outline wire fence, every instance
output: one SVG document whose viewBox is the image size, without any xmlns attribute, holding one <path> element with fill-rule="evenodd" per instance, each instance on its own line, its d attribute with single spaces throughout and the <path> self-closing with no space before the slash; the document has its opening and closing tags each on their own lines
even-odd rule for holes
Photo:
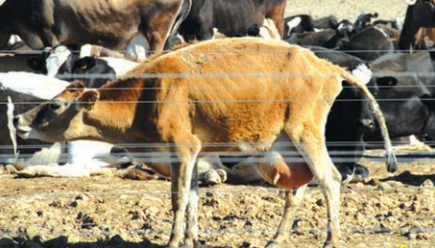
<svg viewBox="0 0 435 248">
<path fill-rule="evenodd" d="M 51 184 L 58 179 L 44 178 L 32 180 L 15 179 L 14 183 L 0 175 L 0 247 L 5 244 L 5 237 L 22 244 L 26 240 L 42 240 L 40 246 L 55 247 L 44 241 L 64 237 L 80 236 L 73 242 L 82 247 L 102 247 L 106 238 L 121 235 L 124 240 L 135 240 L 137 244 L 147 239 L 157 243 L 163 243 L 167 241 L 172 223 L 170 216 L 157 215 L 159 211 L 170 211 L 170 191 L 168 183 L 158 182 L 166 185 L 167 189 L 153 187 L 149 190 L 140 189 L 150 184 L 135 185 L 129 190 L 118 189 L 115 180 L 107 182 L 109 189 L 103 192 L 100 185 L 94 182 L 89 185 L 94 190 L 85 190 L 77 187 L 86 184 L 80 179 L 67 179 L 71 182 L 63 184 L 66 192 L 59 192 L 58 184 Z M 341 229 L 346 247 L 435 247 L 435 229 L 433 225 L 435 213 L 431 208 L 434 192 L 433 186 L 425 187 L 419 184 L 393 184 L 389 186 L 383 181 L 376 185 L 342 186 L 342 206 Z M 231 202 L 230 198 L 235 197 L 262 195 L 264 201 L 270 204 L 275 203 L 281 210 L 283 203 L 282 198 L 267 200 L 281 193 L 280 189 L 238 186 L 227 187 L 201 188 L 200 194 L 204 205 L 200 206 L 200 210 L 209 212 L 199 220 L 200 232 L 200 239 L 207 239 L 206 244 L 214 241 L 214 237 L 228 237 L 233 240 L 222 241 L 217 247 L 257 247 L 255 243 L 251 244 L 239 241 L 240 238 L 251 241 L 248 236 L 265 240 L 270 240 L 280 220 L 280 212 L 276 213 L 270 206 L 265 205 L 266 213 L 253 217 L 248 210 L 250 204 L 259 206 L 263 204 L 255 197 L 252 202 L 235 202 L 236 207 L 226 215 L 218 215 L 219 208 Z M 296 218 L 296 223 L 286 231 L 290 237 L 307 236 L 310 238 L 290 244 L 296 247 L 320 246 L 324 239 L 317 236 L 326 234 L 326 215 L 324 211 L 325 203 L 318 203 L 316 197 L 322 194 L 319 187 L 308 188 L 305 200 L 309 202 L 303 206 Z M 391 18 L 404 15 L 406 5 L 402 2 L 393 4 L 387 1 L 372 1 L 365 2 L 350 0 L 339 4 L 340 14 L 351 20 L 361 12 L 380 11 L 380 18 Z M 238 78 L 243 77 L 280 78 L 310 76 L 301 74 L 291 75 L 280 73 L 255 73 L 245 74 L 236 73 L 232 74 L 139 74 L 134 76 L 140 78 L 160 78 L 164 77 L 179 78 L 195 77 L 208 78 Z M 285 14 L 309 13 L 316 17 L 329 15 L 328 9 L 337 9 L 337 3 L 331 4 L 326 1 L 293 1 Z M 430 168 L 433 163 L 433 151 L 410 151 L 398 154 L 399 163 L 413 162 L 416 168 Z M 107 217 L 103 220 L 104 212 L 97 207 L 80 208 L 80 203 L 73 204 L 84 191 L 97 198 L 97 205 L 103 206 L 113 204 L 113 218 Z M 419 77 L 434 78 L 434 72 L 374 72 L 375 77 L 393 76 L 414 79 Z M 166 153 L 132 152 L 131 156 L 142 162 L 148 162 L 150 157 L 156 156 L 167 162 L 173 162 L 176 154 Z M 144 197 L 152 204 L 161 201 L 166 202 L 166 206 L 155 204 L 159 208 L 155 215 L 147 218 L 141 216 L 142 212 L 137 209 L 143 206 L 151 206 L 142 203 L 134 204 Z M 119 145 L 128 149 L 168 149 L 168 144 L 152 143 L 125 143 Z M 335 160 L 341 162 L 353 162 L 355 156 L 365 155 L 353 151 L 329 151 Z M 69 78 L 113 78 L 110 74 L 91 75 L 87 74 L 66 74 L 58 77 L 62 79 Z M 26 159 L 32 156 L 24 154 L 26 149 L 50 148 L 51 145 L 19 145 L 20 157 Z M 328 147 L 361 147 L 359 142 L 325 142 Z M 54 186 L 45 190 L 26 191 L 27 185 L 43 182 Z M 300 154 L 288 151 L 282 153 L 286 162 L 301 162 Z M 372 162 L 384 162 L 383 151 L 374 155 L 366 155 L 361 159 Z M 52 214 L 61 218 L 58 222 L 53 222 L 49 211 L 40 205 L 64 210 Z M 211 148 L 225 148 L 235 145 L 231 143 L 210 143 L 202 145 Z M 388 209 L 382 208 L 382 197 L 398 199 L 391 204 L 385 204 Z M 16 105 L 31 105 L 44 103 L 46 101 L 19 101 Z M 232 100 L 218 99 L 222 102 L 242 103 L 255 102 L 251 100 Z M 105 247 L 129 247 L 133 244 L 127 242 L 108 245 Z M 429 173 L 425 175 L 412 175 L 435 182 L 434 175 Z M 239 162 L 239 159 L 227 157 L 221 159 L 223 163 Z M 367 237 L 358 244 L 354 241 L 359 233 Z M 403 101 L 406 99 L 377 99 L 381 102 Z M 413 90 L 413 86 L 399 85 L 400 90 Z M 348 103 L 362 100 L 348 99 L 338 99 L 337 101 Z M 60 156 L 60 161 L 67 161 L 68 155 L 64 151 Z M 395 145 L 407 145 L 409 141 L 396 141 Z M 10 145 L 0 146 L 0 150 L 12 150 Z M 318 6 L 320 2 L 322 8 L 313 8 L 307 11 L 307 6 Z M 382 146 L 383 142 L 372 141 L 373 146 Z M 204 198 L 213 199 L 218 203 L 204 202 Z M 11 50 L 1 50 L 0 53 L 16 53 Z M 281 142 L 278 146 L 290 146 L 288 142 Z M 262 102 L 274 102 L 274 99 L 261 99 Z M 207 152 L 203 156 L 213 156 L 217 153 Z M 35 51 L 30 55 L 40 55 L 43 51 Z M 370 202 L 379 195 L 380 202 Z M 435 142 L 425 141 L 427 145 L 434 146 Z M 145 244 L 144 247 L 155 247 L 155 244 Z M 136 199 L 133 203 L 127 203 L 129 198 Z M 275 217 L 266 216 L 271 212 L 275 212 Z M 383 52 L 382 51 L 354 51 L 352 52 Z M 8 208 L 16 208 L 12 215 Z M 364 212 L 370 208 L 374 208 L 374 212 Z M 299 101 L 312 101 L 312 99 L 299 99 Z M 322 211 L 316 210 L 319 205 L 323 207 Z M 306 240 L 318 241 L 315 245 Z M 351 208 L 357 208 L 357 213 L 352 212 Z M 18 189 L 6 184 L 15 184 Z M 0 102 L 0 108 L 7 102 Z M 75 185 L 72 190 L 67 187 L 71 185 Z M 425 85 L 429 90 L 433 85 Z M 316 214 L 308 215 L 311 210 Z M 420 197 L 429 201 L 420 201 Z M 125 185 L 132 183 L 126 180 Z M 12 190 L 7 193 L 3 189 Z M 358 223 L 355 219 L 363 219 Z M 86 244 L 85 240 L 93 240 Z M 433 95 L 427 99 L 433 100 Z M 365 196 L 358 198 L 354 195 Z M 0 161 L 4 159 L 0 154 Z M 400 212 L 393 211 L 400 208 Z"/>
<path fill-rule="evenodd" d="M 396 245 L 403 244 L 403 239 L 397 234 L 406 233 L 425 233 L 431 236 L 435 233 L 433 225 L 415 226 L 411 224 L 421 221 L 434 222 L 434 210 L 429 209 L 423 213 L 406 213 L 385 215 L 381 214 L 367 215 L 360 217 L 364 219 L 364 224 L 358 225 L 354 224 L 355 215 L 342 216 L 342 232 L 349 235 L 356 234 L 396 234 L 389 239 L 397 239 Z M 84 221 L 80 222 L 80 228 L 75 228 L 74 232 L 81 237 L 98 236 L 112 236 L 118 233 L 140 235 L 150 237 L 163 234 L 169 235 L 172 222 L 169 218 L 163 219 L 150 219 L 139 221 L 128 219 L 121 223 L 117 220 L 111 221 L 98 221 L 83 217 Z M 273 235 L 276 228 L 252 225 L 238 226 L 236 222 L 255 223 L 259 222 L 274 226 L 278 225 L 280 218 L 233 216 L 226 219 L 200 219 L 199 224 L 201 228 L 200 235 L 240 235 L 248 233 L 252 235 Z M 170 75 L 142 74 L 134 76 L 141 78 L 160 78 L 164 77 L 179 78 L 201 77 L 210 78 L 268 77 L 277 78 L 312 76 L 303 74 L 291 75 L 280 73 L 263 74 L 254 73 L 248 74 L 237 73 L 233 74 L 176 74 Z M 0 193 L 0 201 L 5 204 L 9 201 L 29 200 L 33 201 L 50 199 L 52 201 L 73 198 L 77 196 L 77 192 L 36 193 L 29 193 L 21 192 L 17 194 L 13 192 Z M 110 193 L 100 192 L 92 192 L 92 196 L 104 199 L 121 196 L 136 197 L 154 197 L 165 201 L 169 200 L 170 194 L 169 189 L 148 191 L 138 190 L 131 191 L 111 189 Z M 373 192 L 385 195 L 417 195 L 422 194 L 422 187 L 366 187 L 350 189 L 355 194 L 367 194 L 373 196 Z M 325 223 L 318 224 L 319 216 L 311 217 L 297 217 L 296 223 L 302 222 L 315 223 L 312 227 L 293 226 L 286 231 L 290 234 L 315 234 L 327 232 Z M 202 191 L 201 197 L 211 194 L 227 195 L 234 197 L 247 194 L 254 195 L 259 193 L 259 188 L 245 188 L 241 191 L 235 185 L 234 188 L 209 188 Z M 47 224 L 11 224 L 11 227 L 2 227 L 2 235 L 19 236 L 28 236 L 30 228 L 46 228 Z M 150 162 L 150 157 L 157 156 L 162 162 L 169 163 L 177 160 L 176 155 L 172 153 L 133 152 L 130 155 L 139 161 L 145 163 Z M 119 145 L 127 149 L 154 149 L 158 150 L 172 148 L 167 143 L 125 143 Z M 396 76 L 413 78 L 418 77 L 434 77 L 435 73 L 426 72 L 395 72 L 393 73 L 375 73 L 374 76 Z M 353 162 L 355 155 L 363 156 L 352 151 L 331 151 L 330 155 L 337 161 L 344 162 Z M 129 229 L 125 230 L 106 230 L 93 227 L 102 226 L 115 227 L 119 225 L 132 225 L 133 222 L 140 222 L 144 228 L 133 230 Z M 285 161 L 291 163 L 303 161 L 299 152 L 286 151 L 281 153 Z M 331 147 L 348 147 L 363 146 L 358 142 L 344 142 L 339 141 L 325 143 Z M 427 163 L 419 167 L 430 167 L 434 156 L 431 151 L 425 152 L 420 152 L 420 159 Z M 433 246 L 435 241 L 430 238 L 417 241 L 410 239 L 410 243 L 418 247 L 427 246 Z M 274 102 L 274 99 L 249 100 L 231 100 L 219 99 L 219 101 L 233 103 Z M 201 145 L 206 148 L 225 148 L 234 146 L 234 143 L 205 143 Z M 19 150 L 41 148 L 41 145 L 18 145 Z M 381 156 L 367 156 L 363 159 L 380 162 L 385 159 Z M 104 77 L 109 75 L 62 75 L 66 77 Z M 227 157 L 221 159 L 223 163 L 231 163 L 237 162 L 241 160 Z M 399 157 L 399 162 L 406 162 L 415 161 L 416 157 Z M 262 191 L 277 195 L 282 190 L 271 188 Z M 277 142 L 276 146 L 288 147 L 295 144 L 285 142 Z M 386 226 L 379 225 L 380 221 L 401 222 Z M 51 231 L 64 226 L 65 223 L 50 225 Z M 430 187 L 423 190 L 429 191 L 428 198 L 433 198 L 434 188 Z M 312 188 L 310 196 L 321 193 L 319 188 Z M 360 101 L 360 99 L 341 99 L 337 101 L 347 102 Z M 23 101 L 15 104 L 33 104 L 42 102 Z M 214 156 L 220 153 L 204 152 L 203 156 Z M 69 236 L 72 232 L 63 232 L 55 234 Z M 68 159 L 68 154 L 64 153 L 60 155 L 64 160 Z M 0 147 L 0 149 L 13 149 L 9 145 Z M 382 99 L 381 101 L 397 101 L 400 99 Z M 397 145 L 405 145 L 407 141 L 398 141 Z M 429 180 L 434 181 L 433 175 L 426 175 Z M 399 86 L 405 89 L 412 89 L 412 86 Z M 382 142 L 373 141 L 374 145 L 382 145 Z M 154 101 L 133 102 L 136 103 L 153 103 Z M 253 155 L 251 152 L 240 155 L 248 156 Z M 347 188 L 343 189 L 344 197 L 346 197 Z M 32 155 L 22 155 L 23 158 L 28 158 Z M 312 101 L 312 99 L 299 99 L 305 101 Z M 256 153 L 255 155 L 265 155 L 265 153 Z M 434 145 L 434 142 L 426 142 L 430 145 Z M 345 206 L 341 208 L 349 212 Z M 378 209 L 379 214 L 384 211 Z M 370 245 L 376 244 L 374 240 Z M 44 179 L 49 183 L 49 179 Z"/>
</svg>

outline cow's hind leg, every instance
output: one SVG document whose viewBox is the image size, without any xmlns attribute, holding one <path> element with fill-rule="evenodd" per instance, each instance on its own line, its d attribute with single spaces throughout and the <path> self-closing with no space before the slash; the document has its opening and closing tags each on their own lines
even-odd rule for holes
<svg viewBox="0 0 435 248">
<path fill-rule="evenodd" d="M 177 162 L 171 163 L 171 193 L 173 212 L 174 214 L 172 231 L 168 245 L 170 247 L 179 247 L 180 242 L 184 234 L 184 228 L 186 208 L 189 200 L 189 196 L 192 196 L 191 191 L 191 187 L 198 187 L 190 184 L 192 180 L 197 178 L 193 176 L 193 172 L 197 156 L 200 150 L 200 142 L 194 135 L 188 134 L 180 136 L 183 138 L 174 137 L 174 146 L 172 149 L 178 157 Z M 190 232 L 188 237 L 193 238 L 193 236 L 197 236 L 197 220 L 196 209 L 197 203 L 193 204 L 190 201 L 189 208 L 190 212 L 188 217 L 190 222 L 188 227 Z M 185 245 L 193 245 L 193 242 L 188 239 L 184 241 L 189 243 Z M 198 197 L 195 198 L 197 201 Z"/>
<path fill-rule="evenodd" d="M 295 190 L 286 190 L 285 197 L 285 205 L 283 215 L 280 224 L 276 233 L 272 241 L 270 241 L 266 247 L 269 248 L 282 247 L 281 245 L 285 240 L 287 235 L 290 233 L 295 216 L 298 207 L 302 201 L 304 193 L 306 189 L 307 185 L 305 185 Z"/>
<path fill-rule="evenodd" d="M 187 232 L 185 237 L 184 244 L 187 247 L 198 247 L 198 225 L 197 216 L 199 196 L 198 179 L 198 164 L 196 161 L 193 169 L 191 183 L 189 195 L 189 199 L 187 207 Z"/>
<path fill-rule="evenodd" d="M 341 176 L 340 174 L 333 164 L 331 159 L 328 154 L 323 133 L 322 130 L 315 125 L 305 125 L 307 124 L 296 127 L 286 127 L 286 131 L 292 141 L 307 163 L 310 169 L 321 186 L 327 202 L 328 224 L 328 234 L 324 247 L 331 247 L 337 244 L 340 236 L 339 218 L 340 196 L 340 190 Z"/>
</svg>

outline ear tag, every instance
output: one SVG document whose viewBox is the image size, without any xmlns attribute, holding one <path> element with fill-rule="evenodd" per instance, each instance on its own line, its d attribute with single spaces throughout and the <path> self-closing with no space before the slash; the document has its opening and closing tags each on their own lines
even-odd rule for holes
<svg viewBox="0 0 435 248">
<path fill-rule="evenodd" d="M 98 99 L 99 99 L 100 95 L 98 91 L 94 90 L 90 91 L 88 91 L 84 92 L 84 95 L 83 95 L 81 100 L 83 101 L 82 103 L 82 107 L 89 111 L 91 111 L 95 108 L 95 104 Z"/>
</svg>

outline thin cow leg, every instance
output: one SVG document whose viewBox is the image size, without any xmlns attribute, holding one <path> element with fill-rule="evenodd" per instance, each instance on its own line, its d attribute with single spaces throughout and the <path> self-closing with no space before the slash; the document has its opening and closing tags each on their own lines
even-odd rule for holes
<svg viewBox="0 0 435 248">
<path fill-rule="evenodd" d="M 174 213 L 172 231 L 168 245 L 170 247 L 179 247 L 181 240 L 184 235 L 184 228 L 186 209 L 189 199 L 189 193 L 190 191 L 193 172 L 195 165 L 197 156 L 200 150 L 200 141 L 194 136 L 190 134 L 180 136 L 184 138 L 180 139 L 174 138 L 174 146 L 172 149 L 178 156 L 178 162 L 171 163 L 171 193 L 173 213 Z M 196 211 L 193 211 L 189 217 L 193 224 L 193 226 L 196 226 L 197 220 Z M 197 208 L 191 204 L 190 208 Z"/>
<path fill-rule="evenodd" d="M 198 164 L 196 161 L 192 173 L 191 185 L 189 195 L 189 199 L 187 207 L 187 231 L 184 243 L 186 247 L 198 247 L 198 221 L 197 217 L 199 196 L 198 181 Z"/>
<path fill-rule="evenodd" d="M 282 243 L 286 240 L 286 234 L 290 233 L 297 209 L 302 201 L 307 185 L 305 185 L 295 190 L 286 190 L 285 195 L 285 205 L 283 215 L 280 224 L 276 233 L 272 241 L 270 241 L 266 247 L 269 248 L 281 247 Z"/>
<path fill-rule="evenodd" d="M 328 154 L 325 144 L 323 132 L 314 125 L 302 125 L 305 126 L 310 126 L 310 129 L 298 128 L 286 128 L 286 131 L 294 142 L 294 144 L 298 150 L 305 159 L 309 167 L 321 186 L 327 202 L 328 224 L 328 232 L 327 239 L 324 245 L 326 247 L 332 247 L 338 243 L 340 236 L 339 220 L 340 198 L 340 188 L 341 176 L 340 174 L 333 164 L 331 159 Z"/>
<path fill-rule="evenodd" d="M 318 179 L 320 186 L 321 186 L 326 198 L 328 215 L 328 233 L 326 241 L 323 247 L 334 247 L 339 242 L 340 236 L 339 216 L 340 208 L 340 196 L 341 176 L 331 161 L 329 164 L 330 171 L 334 171 L 332 175 L 320 169 L 320 173 L 314 172 L 313 170 L 313 174 L 318 175 Z"/>
</svg>

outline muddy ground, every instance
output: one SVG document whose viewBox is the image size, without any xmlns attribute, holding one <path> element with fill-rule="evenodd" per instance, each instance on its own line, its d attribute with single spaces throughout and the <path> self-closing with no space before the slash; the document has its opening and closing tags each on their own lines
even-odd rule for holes
<svg viewBox="0 0 435 248">
<path fill-rule="evenodd" d="M 95 176 L 88 178 L 43 178 L 23 179 L 10 174 L 0 174 L 0 247 L 161 247 L 168 241 L 172 218 L 170 202 L 169 181 L 136 181 L 107 176 Z M 341 247 L 435 247 L 435 167 L 429 153 L 420 159 L 401 158 L 398 173 L 388 174 L 382 159 L 364 158 L 360 163 L 369 167 L 372 178 L 362 182 L 343 185 L 341 192 L 341 224 L 342 230 Z M 281 192 L 274 188 L 254 185 L 238 186 L 224 184 L 200 189 L 199 215 L 200 241 L 210 247 L 263 247 L 272 237 L 279 222 L 284 202 Z M 404 16 L 405 5 L 402 0 L 373 1 L 301 0 L 289 2 L 287 14 L 309 13 L 316 17 L 333 14 L 343 18 L 353 18 L 359 13 L 377 11 L 382 18 L 392 18 Z M 309 187 L 302 206 L 298 211 L 295 224 L 289 232 L 287 247 L 320 247 L 326 238 L 326 213 L 325 202 L 319 187 Z"/>
</svg>

